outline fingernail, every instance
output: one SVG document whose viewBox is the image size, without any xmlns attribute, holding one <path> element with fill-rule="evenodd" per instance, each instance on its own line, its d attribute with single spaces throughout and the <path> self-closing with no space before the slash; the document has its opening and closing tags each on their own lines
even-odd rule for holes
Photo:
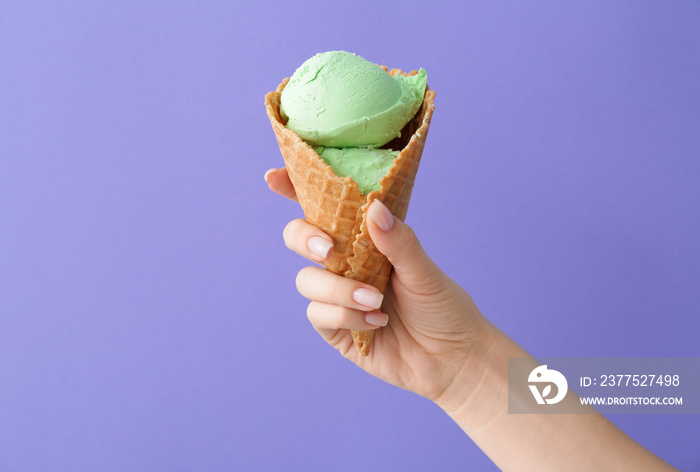
<svg viewBox="0 0 700 472">
<path fill-rule="evenodd" d="M 383 297 L 381 293 L 365 288 L 359 288 L 354 291 L 353 296 L 354 301 L 364 306 L 376 309 L 380 308 L 382 303 Z"/>
<path fill-rule="evenodd" d="M 384 232 L 390 232 L 394 226 L 394 216 L 384 204 L 378 200 L 375 200 L 370 207 L 368 213 L 369 218 Z"/>
<path fill-rule="evenodd" d="M 308 239 L 307 244 L 309 251 L 320 258 L 325 259 L 333 245 L 330 241 L 322 237 L 318 236 L 313 236 Z"/>
<path fill-rule="evenodd" d="M 269 182 L 268 177 L 269 179 L 269 174 L 276 170 L 275 168 L 270 168 L 264 175 L 264 179 L 268 184 Z"/>
<path fill-rule="evenodd" d="M 385 314 L 380 312 L 370 312 L 365 314 L 365 322 L 372 325 L 382 327 L 387 325 L 389 317 Z"/>
</svg>

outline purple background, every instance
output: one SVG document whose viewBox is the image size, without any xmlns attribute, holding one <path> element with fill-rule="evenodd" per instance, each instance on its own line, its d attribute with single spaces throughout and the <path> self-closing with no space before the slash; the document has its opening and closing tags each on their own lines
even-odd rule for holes
<svg viewBox="0 0 700 472">
<path fill-rule="evenodd" d="M 461 470 L 496 470 L 449 418 L 427 400 L 377 381 L 340 357 L 318 337 L 305 318 L 306 301 L 295 291 L 294 276 L 307 263 L 283 247 L 283 225 L 302 214 L 297 206 L 270 193 L 262 179 L 264 171 L 283 164 L 263 106 L 263 95 L 317 51 L 345 49 L 391 67 L 427 69 L 437 108 L 407 220 L 435 260 L 470 293 L 487 316 L 536 356 L 698 356 L 700 293 L 700 3 L 696 1 L 472 2 L 458 6 L 356 1 L 351 9 L 336 9 L 333 2 L 275 5 L 268 1 L 37 1 L 0 2 L 0 471 Z M 612 420 L 642 444 L 683 470 L 700 470 L 699 416 L 614 416 Z"/>
</svg>

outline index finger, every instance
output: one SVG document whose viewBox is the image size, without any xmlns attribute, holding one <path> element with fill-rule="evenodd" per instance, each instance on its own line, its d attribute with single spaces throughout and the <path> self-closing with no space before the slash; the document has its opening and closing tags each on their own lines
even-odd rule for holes
<svg viewBox="0 0 700 472">
<path fill-rule="evenodd" d="M 267 171 L 264 176 L 265 181 L 267 182 L 270 189 L 276 193 L 289 199 L 298 202 L 295 190 L 285 167 L 279 169 L 273 168 Z"/>
</svg>

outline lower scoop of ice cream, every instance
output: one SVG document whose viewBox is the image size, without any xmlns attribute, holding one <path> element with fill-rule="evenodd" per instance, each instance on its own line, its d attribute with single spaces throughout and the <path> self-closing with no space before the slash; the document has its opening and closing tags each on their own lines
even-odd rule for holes
<svg viewBox="0 0 700 472">
<path fill-rule="evenodd" d="M 307 60 L 296 70 L 281 95 L 281 115 L 287 122 L 287 127 L 311 145 L 340 148 L 351 147 L 379 147 L 400 136 L 401 130 L 416 113 L 421 106 L 426 88 L 427 74 L 423 69 L 411 77 L 398 74 L 393 77 L 380 67 L 354 54 L 343 51 L 331 51 L 318 54 Z"/>
<path fill-rule="evenodd" d="M 387 174 L 399 152 L 387 149 L 365 148 L 345 148 L 341 149 L 326 147 L 316 147 L 315 150 L 324 161 L 332 167 L 335 174 L 341 177 L 350 177 L 358 184 L 360 192 L 366 195 L 372 191 L 380 189 L 379 181 Z"/>
</svg>

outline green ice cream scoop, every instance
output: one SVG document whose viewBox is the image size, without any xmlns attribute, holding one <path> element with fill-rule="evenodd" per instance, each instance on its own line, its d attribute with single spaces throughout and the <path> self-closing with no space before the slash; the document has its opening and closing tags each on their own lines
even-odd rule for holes
<svg viewBox="0 0 700 472">
<path fill-rule="evenodd" d="M 287 122 L 287 126 L 309 144 L 339 148 L 352 147 L 382 146 L 400 135 L 400 131 L 417 112 L 423 100 L 428 76 L 422 67 L 416 75 L 408 77 L 398 74 L 393 77 L 376 65 L 354 54 L 343 51 L 331 51 L 318 54 L 304 62 L 295 72 L 281 94 L 281 115 Z"/>
<path fill-rule="evenodd" d="M 379 180 L 384 177 L 392 166 L 394 160 L 400 152 L 386 149 L 364 148 L 347 148 L 341 149 L 326 147 L 315 147 L 316 151 L 323 160 L 332 167 L 336 175 L 343 177 L 349 176 L 358 183 L 360 191 L 364 194 L 380 189 Z"/>
</svg>

